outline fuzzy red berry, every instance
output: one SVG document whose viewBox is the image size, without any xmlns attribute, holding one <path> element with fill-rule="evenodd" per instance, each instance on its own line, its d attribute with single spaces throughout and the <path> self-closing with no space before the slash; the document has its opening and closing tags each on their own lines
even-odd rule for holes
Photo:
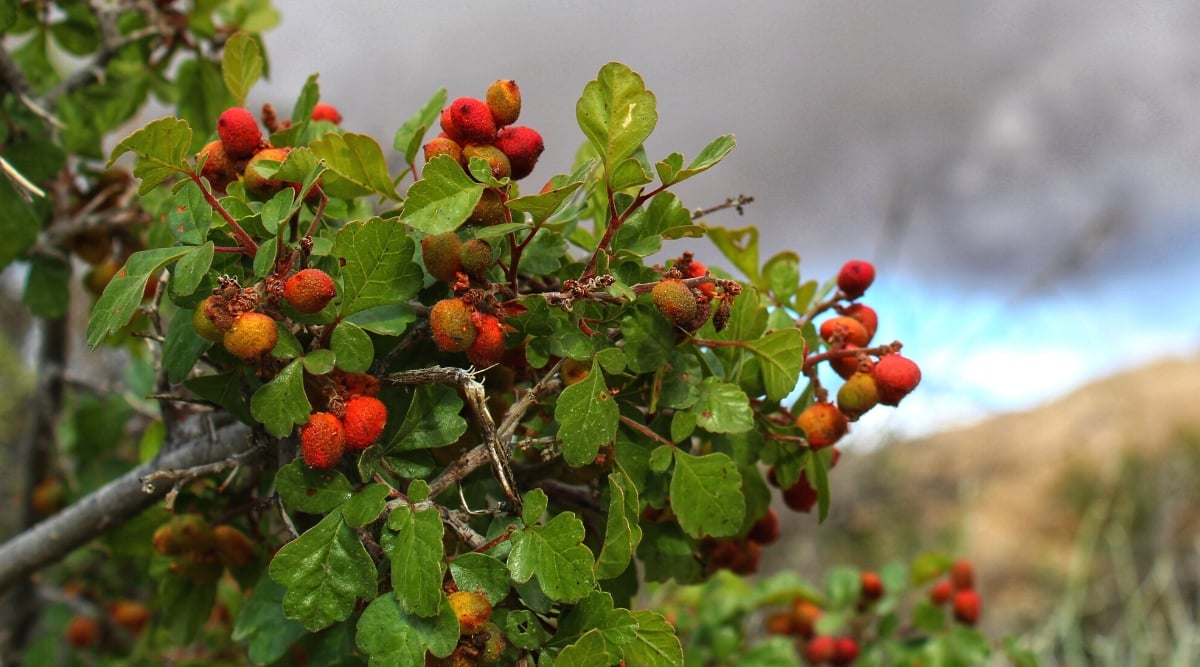
<svg viewBox="0 0 1200 667">
<path fill-rule="evenodd" d="M 228 185 L 237 180 L 237 170 L 223 143 L 219 140 L 207 143 L 197 155 L 197 162 L 204 158 L 204 164 L 201 170 L 201 176 L 207 179 L 212 187 L 218 194 L 224 193 Z"/>
<path fill-rule="evenodd" d="M 471 315 L 471 322 L 476 332 L 475 338 L 466 351 L 468 360 L 477 367 L 486 367 L 498 364 L 504 352 L 504 333 L 503 326 L 496 317 L 482 313 L 476 312 Z"/>
<path fill-rule="evenodd" d="M 227 154 L 235 160 L 248 158 L 256 152 L 262 143 L 262 133 L 253 114 L 243 107 L 232 107 L 222 112 L 218 119 L 217 126 L 217 132 Z"/>
<path fill-rule="evenodd" d="M 511 167 L 511 179 L 518 180 L 530 175 L 545 147 L 542 137 L 537 131 L 525 126 L 509 126 L 499 132 L 494 141 L 494 145 L 508 157 Z"/>
<path fill-rule="evenodd" d="M 832 404 L 824 402 L 817 402 L 805 409 L 796 419 L 796 425 L 804 431 L 811 448 L 820 449 L 833 445 L 848 432 L 848 420 L 837 407 Z"/>
<path fill-rule="evenodd" d="M 974 589 L 964 589 L 956 592 L 953 597 L 952 604 L 955 619 L 962 623 L 969 625 L 974 625 L 978 620 L 980 614 L 981 602 L 979 594 Z"/>
<path fill-rule="evenodd" d="M 325 272 L 319 269 L 309 268 L 300 271 L 293 275 L 285 282 L 283 295 L 285 300 L 298 312 L 306 314 L 318 313 L 326 307 L 336 294 L 336 289 L 333 279 Z"/>
<path fill-rule="evenodd" d="M 431 140 L 423 146 L 423 154 L 426 162 L 432 161 L 432 159 L 441 155 L 447 155 L 460 164 L 465 164 L 462 146 L 448 136 L 438 136 Z"/>
<path fill-rule="evenodd" d="M 807 513 L 811 511 L 818 501 L 818 493 L 809 482 L 806 475 L 802 474 L 799 479 L 794 485 L 783 490 L 782 494 L 784 502 L 792 511 Z"/>
<path fill-rule="evenodd" d="M 872 372 L 879 391 L 879 402 L 884 405 L 895 406 L 917 386 L 921 379 L 921 371 L 915 362 L 898 354 L 891 354 L 883 357 L 876 363 Z"/>
<path fill-rule="evenodd" d="M 490 110 L 484 101 L 474 98 L 462 97 L 453 101 L 449 107 L 449 115 L 452 126 L 466 143 L 490 144 L 497 139 L 496 125 Z M 447 129 L 447 134 L 454 135 Z"/>
<path fill-rule="evenodd" d="M 966 559 L 960 559 L 953 562 L 950 572 L 950 580 L 956 590 L 963 590 L 973 588 L 974 580 L 974 569 L 972 563 Z"/>
<path fill-rule="evenodd" d="M 848 298 L 853 299 L 861 296 L 872 283 L 875 277 L 875 268 L 870 262 L 859 260 L 851 260 L 844 264 L 838 274 L 837 283 L 840 290 Z"/>
<path fill-rule="evenodd" d="M 314 469 L 328 469 L 335 466 L 344 452 L 346 444 L 342 422 L 335 415 L 324 412 L 310 414 L 309 421 L 302 426 L 300 431 L 301 453 L 305 464 Z"/>
<path fill-rule="evenodd" d="M 310 118 L 315 121 L 327 121 L 339 125 L 342 121 L 342 116 L 336 107 L 327 103 L 319 102 L 314 107 Z"/>
<path fill-rule="evenodd" d="M 835 641 L 833 637 L 824 635 L 812 637 L 805 649 L 805 657 L 810 665 L 819 665 L 833 660 L 835 653 Z"/>
<path fill-rule="evenodd" d="M 387 417 L 387 408 L 379 399 L 368 396 L 357 396 L 346 402 L 343 423 L 346 446 L 350 451 L 360 451 L 365 449 L 375 442 L 382 433 L 386 425 Z"/>
</svg>

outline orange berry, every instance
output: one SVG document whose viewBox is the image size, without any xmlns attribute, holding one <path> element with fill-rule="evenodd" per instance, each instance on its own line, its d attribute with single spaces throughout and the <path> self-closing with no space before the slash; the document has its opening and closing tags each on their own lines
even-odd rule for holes
<svg viewBox="0 0 1200 667">
<path fill-rule="evenodd" d="M 222 342 L 224 337 L 225 332 L 219 328 L 217 326 L 208 314 L 208 307 L 210 302 L 215 303 L 216 297 L 209 297 L 203 302 L 198 304 L 192 315 L 192 324 L 197 334 L 206 339 L 215 342 Z"/>
<path fill-rule="evenodd" d="M 854 318 L 846 316 L 837 316 L 823 322 L 820 326 L 819 331 L 821 338 L 832 345 L 839 344 L 850 344 L 864 348 L 870 341 L 870 336 L 865 326 Z"/>
<path fill-rule="evenodd" d="M 368 396 L 355 396 L 346 403 L 344 416 L 342 421 L 347 449 L 354 451 L 364 450 L 377 440 L 384 430 L 387 420 L 387 408 L 379 399 Z"/>
<path fill-rule="evenodd" d="M 327 103 L 319 102 L 314 107 L 311 116 L 311 120 L 318 121 L 327 121 L 339 125 L 342 121 L 342 116 L 336 107 Z"/>
<path fill-rule="evenodd" d="M 459 352 L 467 350 L 475 339 L 477 331 L 472 321 L 472 310 L 460 299 L 445 299 L 434 305 L 430 312 L 430 322 L 433 338 L 439 349 L 444 352 Z"/>
<path fill-rule="evenodd" d="M 427 163 L 434 158 L 441 155 L 447 155 L 451 157 L 460 164 L 464 164 L 463 151 L 461 146 L 454 140 L 447 136 L 443 136 L 439 135 L 425 144 L 423 147 L 423 154 Z"/>
<path fill-rule="evenodd" d="M 95 618 L 83 616 L 75 616 L 69 622 L 65 632 L 66 638 L 69 644 L 78 649 L 90 647 L 98 641 L 101 629 L 99 621 Z"/>
<path fill-rule="evenodd" d="M 695 297 L 691 290 L 680 279 L 663 279 L 652 288 L 651 295 L 652 299 L 656 306 L 666 319 L 676 326 L 686 329 L 690 329 L 696 317 L 697 306 Z"/>
<path fill-rule="evenodd" d="M 514 80 L 497 80 L 488 87 L 485 96 L 485 100 L 497 129 L 515 123 L 519 115 L 521 108 L 521 97 L 519 88 Z"/>
<path fill-rule="evenodd" d="M 284 298 L 296 311 L 306 314 L 320 313 L 336 295 L 336 288 L 333 279 L 325 272 L 319 269 L 309 268 L 300 271 L 293 275 L 285 282 L 283 294 Z"/>
<path fill-rule="evenodd" d="M 150 614 L 145 604 L 137 600 L 121 599 L 111 604 L 109 608 L 110 617 L 115 624 L 135 635 L 140 634 L 149 620 Z"/>
<path fill-rule="evenodd" d="M 231 328 L 223 335 L 223 345 L 231 353 L 243 359 L 253 359 L 271 351 L 278 341 L 278 332 L 275 321 L 270 317 L 264 314 L 252 311 L 243 313 L 234 318 Z"/>
<path fill-rule="evenodd" d="M 255 549 L 253 544 L 247 536 L 235 527 L 223 524 L 213 528 L 214 546 L 219 559 L 225 566 L 236 568 L 248 564 L 253 558 Z"/>
<path fill-rule="evenodd" d="M 919 384 L 921 377 L 920 369 L 915 362 L 898 354 L 890 354 L 881 358 L 874 366 L 872 373 L 879 391 L 879 402 L 884 405 L 895 406 Z"/>
<path fill-rule="evenodd" d="M 873 339 L 878 327 L 878 315 L 874 309 L 862 303 L 856 303 L 839 310 L 841 314 L 852 318 L 860 322 L 867 331 L 868 339 Z"/>
<path fill-rule="evenodd" d="M 484 144 L 466 144 L 462 150 L 464 164 L 469 165 L 471 159 L 477 157 L 483 159 L 488 163 L 492 176 L 497 179 L 505 178 L 511 176 L 511 164 L 509 158 L 495 146 Z"/>
<path fill-rule="evenodd" d="M 300 431 L 301 453 L 305 464 L 314 469 L 328 469 L 335 466 L 345 450 L 346 442 L 342 422 L 334 415 L 324 412 L 310 414 L 309 421 L 302 426 Z"/>
<path fill-rule="evenodd" d="M 245 187 L 248 193 L 262 199 L 269 199 L 284 188 L 287 184 L 278 178 L 266 176 L 258 171 L 260 165 L 266 168 L 263 163 L 270 161 L 282 163 L 290 150 L 289 148 L 266 148 L 255 153 L 246 165 L 243 175 Z"/>
<path fill-rule="evenodd" d="M 229 184 L 237 180 L 237 170 L 222 141 L 218 140 L 206 144 L 197 155 L 197 162 L 202 158 L 207 158 L 201 171 L 201 176 L 207 178 L 214 191 L 218 193 L 224 193 Z"/>
<path fill-rule="evenodd" d="M 796 419 L 796 425 L 804 431 L 811 448 L 820 449 L 833 445 L 848 432 L 848 422 L 846 416 L 834 405 L 824 402 L 819 402 L 811 405 L 802 412 Z"/>
<path fill-rule="evenodd" d="M 493 608 L 485 593 L 480 592 L 466 591 L 461 590 L 451 593 L 448 597 L 449 603 L 458 620 L 461 635 L 472 635 L 481 630 L 491 617 Z"/>
<path fill-rule="evenodd" d="M 471 315 L 471 321 L 476 333 L 475 337 L 470 346 L 466 349 L 468 360 L 474 365 L 480 367 L 491 366 L 499 362 L 504 352 L 504 333 L 503 326 L 498 319 L 490 315 L 476 312 Z"/>
</svg>

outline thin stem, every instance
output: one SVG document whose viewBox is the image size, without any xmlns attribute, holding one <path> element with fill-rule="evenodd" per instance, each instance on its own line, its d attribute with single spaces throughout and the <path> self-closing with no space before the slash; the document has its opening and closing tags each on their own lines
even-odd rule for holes
<svg viewBox="0 0 1200 667">
<path fill-rule="evenodd" d="M 198 186 L 207 203 L 225 220 L 242 249 L 243 253 L 250 257 L 255 257 L 259 246 L 253 239 L 221 204 L 208 188 L 204 184 L 199 175 L 187 171 L 188 177 Z"/>
<path fill-rule="evenodd" d="M 804 367 L 806 371 L 823 361 L 865 355 L 881 356 L 898 352 L 902 347 L 902 343 L 895 341 L 891 343 L 870 348 L 840 348 L 813 355 L 805 359 Z"/>
<path fill-rule="evenodd" d="M 674 443 L 655 432 L 645 425 L 638 422 L 622 414 L 619 418 L 621 423 L 643 435 L 650 438 L 658 443 L 669 447 L 673 449 L 677 447 Z"/>
</svg>

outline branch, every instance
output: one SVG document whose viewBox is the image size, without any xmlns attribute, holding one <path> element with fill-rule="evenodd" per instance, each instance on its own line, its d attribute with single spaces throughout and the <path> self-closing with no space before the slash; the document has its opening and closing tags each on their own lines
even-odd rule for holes
<svg viewBox="0 0 1200 667">
<path fill-rule="evenodd" d="M 225 426 L 217 431 L 214 438 L 202 436 L 183 443 L 177 448 L 133 469 L 70 506 L 0 546 L 0 592 L 36 571 L 58 561 L 72 551 L 124 522 L 148 507 L 170 490 L 165 484 L 146 491 L 141 478 L 171 470 L 208 465 L 247 452 L 253 445 L 248 426 L 238 423 Z"/>
</svg>

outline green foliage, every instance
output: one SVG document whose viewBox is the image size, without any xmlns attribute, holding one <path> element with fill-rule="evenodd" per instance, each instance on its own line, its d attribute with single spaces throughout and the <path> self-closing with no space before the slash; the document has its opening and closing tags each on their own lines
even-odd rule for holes
<svg viewBox="0 0 1200 667">
<path fill-rule="evenodd" d="M 704 635 L 679 622 L 690 655 L 710 641 L 704 660 L 731 661 L 741 647 L 749 664 L 795 664 L 779 640 L 746 647 L 727 625 L 804 587 L 765 583 L 760 590 L 716 572 L 752 572 L 759 563 L 729 558 L 762 547 L 748 533 L 770 504 L 767 465 L 781 484 L 811 484 L 822 519 L 829 510 L 831 453 L 810 450 L 794 414 L 828 394 L 810 368 L 830 346 L 816 339 L 813 318 L 846 302 L 801 279 L 798 256 L 785 251 L 760 264 L 756 229 L 729 230 L 701 222 L 670 188 L 714 168 L 735 146 L 732 135 L 718 136 L 688 162 L 679 151 L 654 162 L 644 146 L 659 121 L 655 93 L 624 63 L 606 63 L 579 96 L 575 113 L 584 144 L 574 166 L 526 193 L 476 159 L 465 166 L 447 155 L 416 164 L 450 94 L 443 88 L 399 126 L 390 145 L 310 118 L 321 93 L 314 74 L 297 93 L 288 122 L 263 115 L 268 143 L 288 150 L 247 173 L 244 161 L 193 157 L 214 136 L 221 111 L 245 104 L 270 67 L 259 34 L 280 18 L 267 0 L 214 0 L 161 9 L 184 32 L 169 50 L 150 33 L 109 54 L 93 16 L 80 3 L 64 3 L 45 20 L 28 4 L 0 3 L 0 30 L 29 36 L 12 58 L 42 93 L 66 79 L 47 58 L 48 43 L 107 68 L 59 99 L 60 136 L 11 96 L 2 98 L 15 131 L 0 134 L 0 155 L 31 183 L 83 180 L 75 207 L 58 211 L 17 180 L 0 179 L 0 263 L 29 262 L 24 302 L 40 317 L 66 314 L 71 255 L 114 271 L 91 311 L 86 343 L 124 348 L 130 356 L 129 397 L 74 406 L 66 448 L 94 447 L 80 480 L 89 491 L 128 467 L 123 451 L 144 459 L 182 438 L 147 393 L 171 406 L 198 402 L 253 426 L 255 450 L 212 466 L 236 471 L 218 483 L 205 467 L 171 492 L 176 513 L 223 523 L 185 547 L 160 508 L 120 535 L 143 549 L 118 549 L 121 564 L 151 565 L 165 617 L 154 621 L 143 662 L 167 661 L 171 644 L 207 644 L 210 663 L 275 663 L 413 665 L 477 646 L 483 637 L 463 636 L 448 597 L 453 590 L 484 592 L 507 645 L 500 664 L 684 665 L 685 645 L 666 615 L 632 607 L 647 582 L 709 583 Z M 445 283 L 430 277 L 418 245 L 425 236 L 448 233 L 491 243 L 495 264 Z M 300 268 L 320 268 L 332 278 L 335 295 L 319 313 L 299 314 L 285 297 L 287 281 Z M 709 237 L 744 278 L 708 272 L 685 253 L 652 267 L 650 259 L 681 240 Z M 663 278 L 683 279 L 701 317 L 690 323 L 664 317 L 648 295 Z M 980 656 L 980 637 L 922 611 L 917 625 L 945 634 L 947 650 Z M 261 355 L 216 343 L 237 322 L 266 319 Z M 295 453 L 298 433 L 317 411 L 342 425 L 304 439 L 329 468 L 312 469 Z M 845 622 L 859 590 L 853 573 L 838 571 L 822 594 Z M 172 110 L 114 143 L 109 135 L 153 94 Z M 454 298 L 469 316 L 448 333 L 432 326 L 430 309 Z M 135 36 L 151 17 L 122 5 L 121 34 Z M 39 229 L 62 218 L 75 226 L 38 247 Z M 499 224 L 479 226 L 475 207 L 499 200 Z M 363 395 L 379 398 L 387 414 L 350 415 Z M 464 352 L 444 352 L 450 334 L 474 343 Z M 84 210 L 110 213 L 97 225 L 70 216 Z M 727 592 L 755 592 L 747 602 L 729 601 Z M 131 438 L 134 416 L 149 426 Z M 248 189 L 246 179 L 278 181 Z M 105 162 L 99 146 L 116 145 Z"/>
</svg>

